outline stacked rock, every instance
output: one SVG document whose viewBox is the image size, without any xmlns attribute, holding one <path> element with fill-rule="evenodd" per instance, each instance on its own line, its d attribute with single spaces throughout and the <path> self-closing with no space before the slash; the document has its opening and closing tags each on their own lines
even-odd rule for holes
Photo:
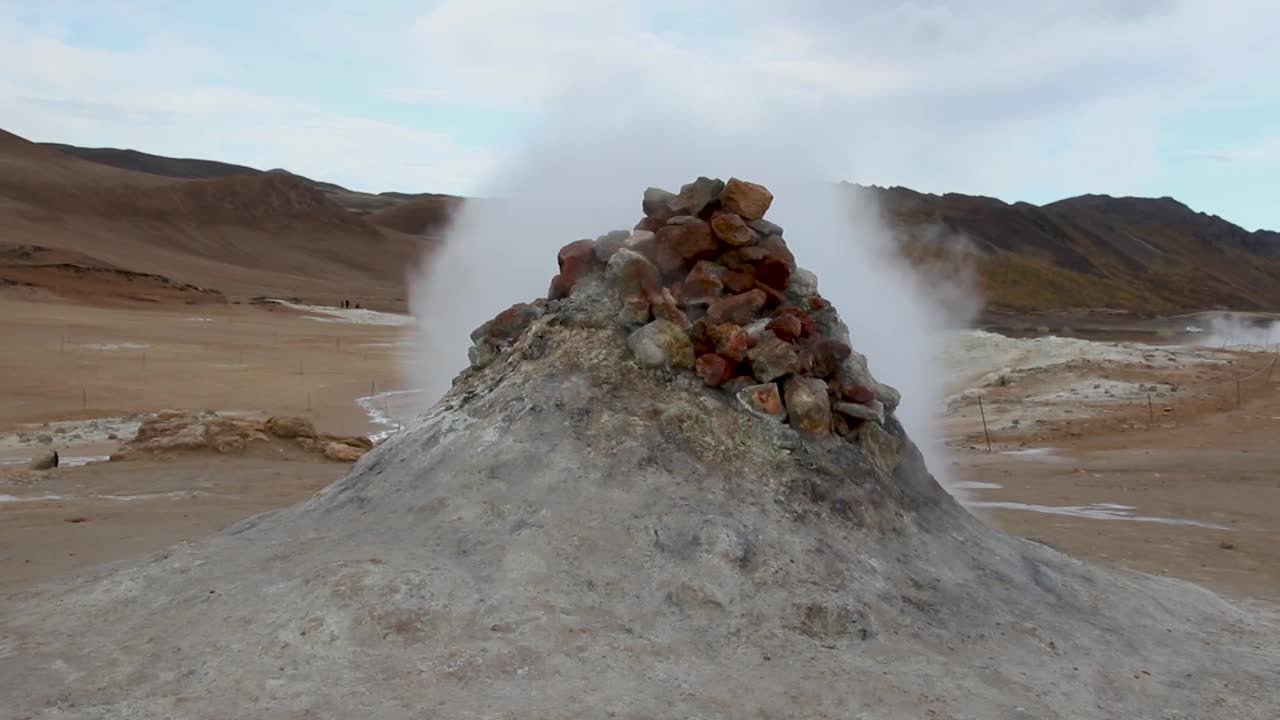
<svg viewBox="0 0 1280 720">
<path fill-rule="evenodd" d="M 692 371 L 707 385 L 731 393 L 752 413 L 785 424 L 813 438 L 833 433 L 849 439 L 867 422 L 884 424 L 886 412 L 897 408 L 898 392 L 872 379 L 864 357 L 852 351 L 847 330 L 830 304 L 818 293 L 816 276 L 798 267 L 778 225 L 764 219 L 774 197 L 764 186 L 734 178 L 726 182 L 701 176 L 675 194 L 655 188 L 646 189 L 642 203 L 643 217 L 632 232 L 616 231 L 594 240 L 582 239 L 564 246 L 558 254 L 559 274 L 550 282 L 549 302 L 570 297 L 580 282 L 601 272 L 620 305 L 616 321 L 628 330 L 627 345 L 638 363 L 645 367 Z M 513 306 L 473 333 L 472 366 L 484 367 L 545 310 L 543 301 Z"/>
</svg>

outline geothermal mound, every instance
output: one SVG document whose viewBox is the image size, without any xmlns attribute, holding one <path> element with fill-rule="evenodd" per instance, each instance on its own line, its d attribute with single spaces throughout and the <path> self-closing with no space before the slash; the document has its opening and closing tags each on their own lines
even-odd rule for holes
<svg viewBox="0 0 1280 720">
<path fill-rule="evenodd" d="M 1280 715 L 1280 635 L 1272 609 L 1241 607 L 1187 583 L 1098 569 L 990 529 L 967 513 L 934 481 L 894 415 L 895 391 L 876 382 L 810 275 L 796 268 L 777 227 L 762 221 L 768 192 L 748 184 L 701 179 L 674 196 L 649 190 L 640 229 L 567 245 L 549 298 L 511 308 L 475 332 L 471 364 L 435 408 L 360 460 L 347 476 L 301 505 L 248 519 L 214 536 L 81 578 L 63 581 L 0 602 L 0 698 L 14 717 L 103 718 L 584 718 L 1271 718 Z"/>
</svg>

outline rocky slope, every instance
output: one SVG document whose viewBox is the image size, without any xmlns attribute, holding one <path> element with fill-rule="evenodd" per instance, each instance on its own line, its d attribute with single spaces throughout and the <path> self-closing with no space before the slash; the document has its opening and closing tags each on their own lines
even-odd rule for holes
<svg viewBox="0 0 1280 720">
<path fill-rule="evenodd" d="M 647 193 L 645 229 L 587 243 L 610 260 L 566 253 L 550 295 L 477 330 L 473 365 L 433 409 L 359 461 L 348 476 L 299 506 L 254 517 L 202 541 L 0 601 L 0 694 L 17 717 L 101 718 L 340 717 L 699 717 L 1264 718 L 1280 714 L 1280 634 L 1274 609 L 1244 608 L 1186 583 L 1089 567 L 1044 547 L 996 533 L 967 513 L 935 482 L 887 403 L 878 417 L 855 420 L 844 434 L 764 414 L 688 366 L 684 344 L 697 341 L 676 320 L 637 318 L 626 275 L 609 266 L 621 250 L 670 266 L 653 292 L 665 301 L 671 276 L 695 270 L 701 252 L 685 255 L 693 209 L 662 193 Z M 657 357 L 629 338 L 661 322 L 677 327 Z M 779 309 L 818 290 L 787 279 Z M 877 386 L 868 368 L 851 355 L 836 369 Z M 780 240 L 752 266 L 755 276 L 779 256 Z M 802 350 L 806 342 L 778 327 L 772 338 Z M 707 213 L 743 217 L 719 196 Z M 688 298 L 673 304 L 682 313 L 711 308 Z M 816 375 L 794 366 L 774 382 Z M 757 248 L 773 234 L 736 237 Z M 847 344 L 835 321 L 822 334 Z M 749 323 L 770 310 L 750 302 Z"/>
</svg>

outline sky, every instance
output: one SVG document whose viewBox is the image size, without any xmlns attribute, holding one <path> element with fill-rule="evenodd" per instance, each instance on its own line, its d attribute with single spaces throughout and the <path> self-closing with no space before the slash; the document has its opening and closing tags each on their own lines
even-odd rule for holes
<svg viewBox="0 0 1280 720">
<path fill-rule="evenodd" d="M 1043 203 L 1083 193 L 1172 197 L 1251 229 L 1280 229 L 1280 81 L 1280 3 L 1269 0 L 755 0 L 702 4 L 679 0 L 367 0 L 363 3 L 285 0 L 203 3 L 138 0 L 0 0 L 0 127 L 30 139 L 211 159 L 290 171 L 368 191 L 484 193 L 527 144 L 571 114 L 577 123 L 619 112 L 609 100 L 635 87 L 634 106 L 654 92 L 653 106 L 736 131 L 768 120 L 770 133 L 827 153 L 830 179 Z"/>
</svg>

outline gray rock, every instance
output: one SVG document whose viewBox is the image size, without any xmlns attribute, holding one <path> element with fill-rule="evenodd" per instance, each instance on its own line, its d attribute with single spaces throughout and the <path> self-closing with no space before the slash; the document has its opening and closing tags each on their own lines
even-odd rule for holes
<svg viewBox="0 0 1280 720">
<path fill-rule="evenodd" d="M 882 402 L 887 411 L 891 412 L 897 409 L 901 401 L 901 394 L 896 388 L 878 381 L 874 381 L 870 386 L 874 392 L 878 400 Z"/>
<path fill-rule="evenodd" d="M 820 379 L 804 377 L 789 377 L 784 384 L 784 395 L 789 424 L 798 431 L 813 438 L 828 435 L 831 427 L 831 410 L 826 383 Z"/>
<path fill-rule="evenodd" d="M 500 350 L 486 340 L 482 339 L 481 341 L 473 345 L 468 351 L 468 358 L 471 367 L 475 369 L 482 369 L 492 364 L 499 356 Z"/>
<path fill-rule="evenodd" d="M 761 219 L 751 220 L 747 222 L 748 227 L 755 231 L 762 236 L 782 236 L 784 232 L 782 227 L 765 219 Z"/>
<path fill-rule="evenodd" d="M 699 177 L 693 182 L 682 186 L 680 193 L 669 202 L 670 209 L 678 215 L 699 215 L 708 205 L 718 200 L 725 187 L 725 183 L 721 180 L 704 177 Z"/>
<path fill-rule="evenodd" d="M 648 283 L 657 283 L 660 279 L 660 274 L 656 266 L 645 256 L 623 246 L 614 253 L 606 266 L 605 275 L 607 282 L 618 289 L 621 293 L 628 294 L 642 291 Z"/>
<path fill-rule="evenodd" d="M 623 298 L 622 307 L 618 315 L 618 323 L 624 326 L 637 326 L 649 323 L 652 318 L 650 302 L 643 295 L 632 295 Z"/>
<path fill-rule="evenodd" d="M 671 212 L 671 202 L 677 198 L 675 194 L 659 188 L 651 187 L 644 191 L 642 203 L 642 211 L 646 216 L 655 217 L 660 217 Z"/>
<path fill-rule="evenodd" d="M 664 319 L 658 319 L 634 331 L 627 339 L 627 345 L 638 363 L 643 367 L 654 368 L 692 368 L 694 364 L 694 348 L 687 334 L 679 325 Z"/>
<path fill-rule="evenodd" d="M 608 233 L 597 238 L 593 247 L 594 254 L 598 261 L 602 263 L 607 263 L 615 252 L 622 247 L 632 234 L 631 231 L 619 230 Z"/>
<path fill-rule="evenodd" d="M 53 443 L 53 436 L 46 434 L 42 434 L 37 437 L 37 443 L 48 445 Z"/>
<path fill-rule="evenodd" d="M 794 345 L 781 340 L 771 333 L 765 332 L 758 343 L 748 351 L 748 357 L 754 377 L 761 382 L 770 382 L 789 374 L 798 371 L 800 366 L 798 353 Z"/>
<path fill-rule="evenodd" d="M 863 421 L 870 421 L 883 425 L 885 421 L 885 406 L 881 401 L 875 400 L 867 404 L 862 404 L 847 402 L 839 402 L 834 404 L 833 409 L 837 412 L 850 418 Z"/>
<path fill-rule="evenodd" d="M 818 282 L 816 274 L 808 270 L 801 268 L 797 268 L 790 276 L 788 287 L 788 292 L 802 298 L 807 298 L 812 297 L 818 294 Z"/>
</svg>

